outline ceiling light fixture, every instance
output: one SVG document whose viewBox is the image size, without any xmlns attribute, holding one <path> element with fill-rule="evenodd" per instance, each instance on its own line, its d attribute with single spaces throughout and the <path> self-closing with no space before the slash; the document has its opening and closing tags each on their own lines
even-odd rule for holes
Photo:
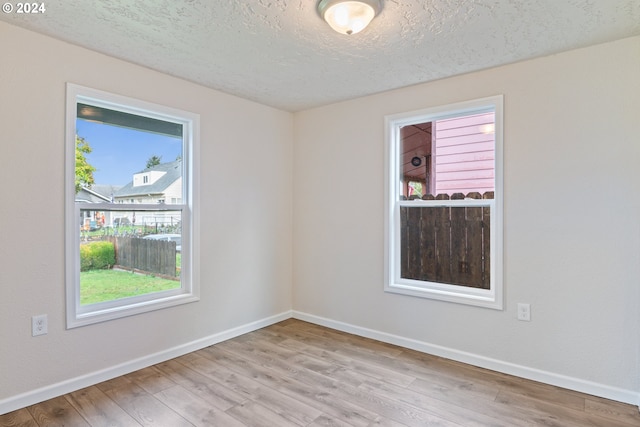
<svg viewBox="0 0 640 427">
<path fill-rule="evenodd" d="M 349 35 L 357 33 L 361 31 L 368 26 L 372 19 L 379 13 L 382 8 L 382 0 L 320 0 L 317 7 L 319 15 L 336 31 L 340 33 Z"/>
</svg>

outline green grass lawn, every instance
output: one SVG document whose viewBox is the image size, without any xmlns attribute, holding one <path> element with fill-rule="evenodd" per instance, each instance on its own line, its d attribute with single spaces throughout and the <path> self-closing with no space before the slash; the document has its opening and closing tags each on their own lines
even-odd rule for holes
<svg viewBox="0 0 640 427">
<path fill-rule="evenodd" d="M 179 280 L 169 280 L 149 275 L 135 274 L 130 272 L 114 270 L 93 270 L 80 273 L 80 304 L 84 305 L 151 293 L 166 290 L 179 288 L 181 284 Z"/>
</svg>

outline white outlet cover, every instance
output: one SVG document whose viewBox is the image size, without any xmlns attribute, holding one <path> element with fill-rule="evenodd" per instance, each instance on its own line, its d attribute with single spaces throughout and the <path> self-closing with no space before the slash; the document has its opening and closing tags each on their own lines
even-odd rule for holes
<svg viewBox="0 0 640 427">
<path fill-rule="evenodd" d="M 32 316 L 32 336 L 37 336 L 44 335 L 48 333 L 48 321 L 47 316 L 45 313 L 44 315 Z"/>
<path fill-rule="evenodd" d="M 526 303 L 518 303 L 517 308 L 517 316 L 518 320 L 525 321 L 530 321 L 531 317 L 530 304 Z"/>
</svg>

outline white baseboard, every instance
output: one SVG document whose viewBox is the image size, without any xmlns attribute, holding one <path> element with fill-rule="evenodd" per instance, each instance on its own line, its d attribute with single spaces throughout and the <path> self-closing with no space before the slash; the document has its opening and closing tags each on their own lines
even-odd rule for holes
<svg viewBox="0 0 640 427">
<path fill-rule="evenodd" d="M 154 365 L 244 334 L 290 318 L 292 317 L 292 311 L 288 311 L 237 327 L 197 340 L 114 366 L 47 386 L 15 396 L 0 400 L 0 415 L 59 396 L 108 380 Z"/>
<path fill-rule="evenodd" d="M 640 393 L 634 391 L 617 388 L 606 385 L 515 364 L 466 352 L 374 330 L 297 311 L 293 311 L 294 318 L 356 335 L 407 348 L 503 373 L 552 385 L 600 397 L 634 405 L 640 406 Z"/>
</svg>

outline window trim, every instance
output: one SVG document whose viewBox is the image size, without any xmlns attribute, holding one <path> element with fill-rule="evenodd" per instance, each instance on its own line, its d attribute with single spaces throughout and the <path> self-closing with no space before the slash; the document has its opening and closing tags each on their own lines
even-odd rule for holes
<svg viewBox="0 0 640 427">
<path fill-rule="evenodd" d="M 120 318 L 196 301 L 200 300 L 199 253 L 199 154 L 199 114 L 192 113 L 156 104 L 81 86 L 67 82 L 66 108 L 65 157 L 65 255 L 66 325 L 68 329 Z M 181 285 L 179 289 L 153 293 L 85 306 L 80 306 L 80 265 L 79 248 L 80 242 L 79 225 L 80 209 L 88 206 L 75 203 L 75 144 L 70 143 L 75 140 L 78 102 L 172 122 L 183 125 L 183 196 L 181 205 L 168 205 L 158 204 L 136 205 L 134 210 L 182 210 L 182 252 Z M 98 209 L 130 211 L 130 204 L 101 203 L 90 205 Z"/>
<path fill-rule="evenodd" d="M 386 292 L 502 310 L 504 305 L 503 278 L 503 94 L 484 98 L 414 111 L 385 116 L 385 195 L 384 288 Z M 400 173 L 400 128 L 406 125 L 436 121 L 485 111 L 495 111 L 495 162 L 494 166 L 495 186 L 495 199 L 465 200 L 400 200 L 398 180 Z M 491 233 L 490 237 L 491 257 L 491 286 L 488 290 L 441 283 L 400 278 L 400 206 L 424 207 L 447 206 L 491 206 Z"/>
</svg>

